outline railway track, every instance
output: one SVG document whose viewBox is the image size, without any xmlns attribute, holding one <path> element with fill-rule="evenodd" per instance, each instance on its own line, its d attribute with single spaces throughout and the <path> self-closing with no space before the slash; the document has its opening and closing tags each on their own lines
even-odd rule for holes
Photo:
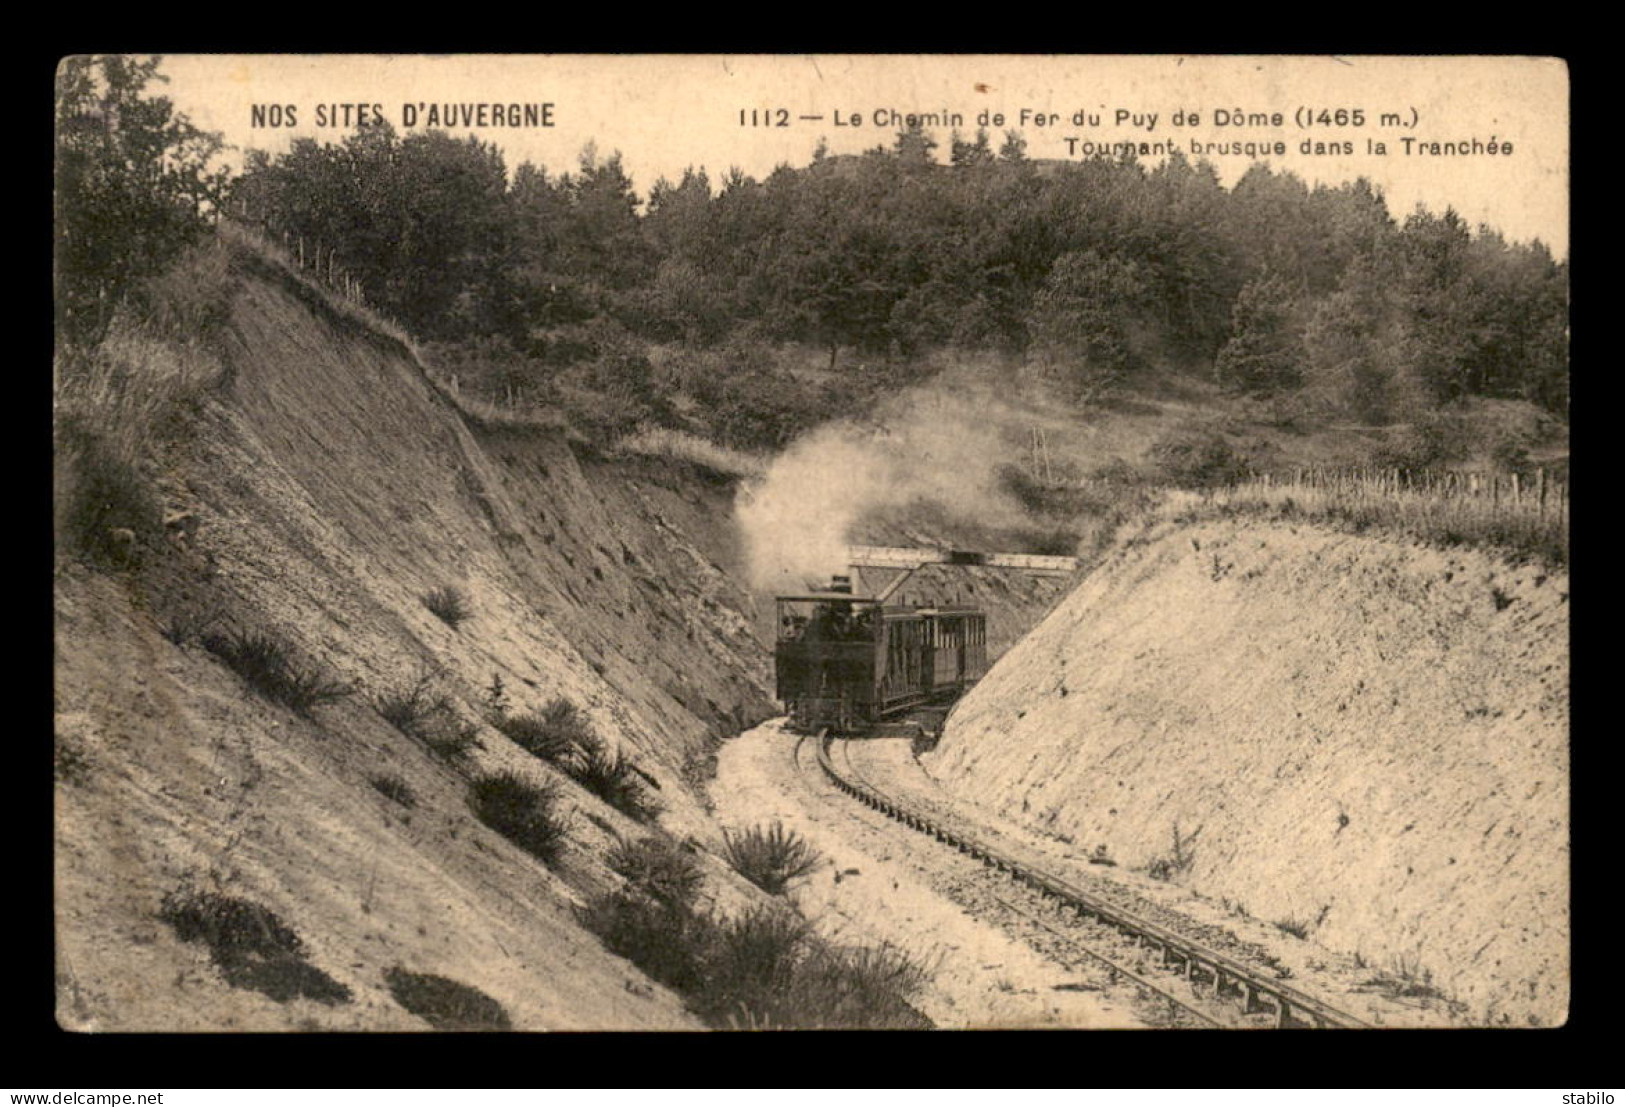
<svg viewBox="0 0 1625 1107">
<path fill-rule="evenodd" d="M 1246 1014 L 1269 1013 L 1277 1027 L 1360 1028 L 1369 1025 L 1222 953 L 1101 898 L 1057 876 L 1037 870 L 960 826 L 948 827 L 939 816 L 925 814 L 874 785 L 846 759 L 844 768 L 838 767 L 832 753 L 833 738 L 821 731 L 812 741 L 820 770 L 840 791 L 915 830 L 980 861 L 1059 906 L 1120 935 L 1138 947 L 1160 955 L 1163 964 L 1186 978 L 1193 990 L 1209 989 L 1213 998 L 1234 997 Z M 1222 1025 L 1213 1016 L 1190 1005 L 1144 977 L 1054 927 L 1026 909 L 999 898 L 999 902 L 1150 993 L 1168 1001 L 1186 1018 L 1193 1016 L 1203 1025 Z"/>
</svg>

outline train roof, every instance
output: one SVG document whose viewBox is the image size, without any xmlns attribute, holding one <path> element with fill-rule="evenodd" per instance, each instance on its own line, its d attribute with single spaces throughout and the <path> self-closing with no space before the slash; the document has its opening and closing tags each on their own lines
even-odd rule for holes
<svg viewBox="0 0 1625 1107">
<path fill-rule="evenodd" d="M 887 613 L 942 615 L 983 615 L 982 609 L 971 605 L 953 604 L 940 604 L 931 606 L 883 605 L 882 610 Z M 881 604 L 875 597 L 840 593 L 783 594 L 775 597 L 777 602 L 837 602 L 861 604 L 875 606 Z"/>
<path fill-rule="evenodd" d="M 835 601 L 873 604 L 879 601 L 874 597 L 835 592 L 823 592 L 804 594 L 789 594 L 776 596 L 776 601 L 809 601 L 816 602 Z"/>
</svg>

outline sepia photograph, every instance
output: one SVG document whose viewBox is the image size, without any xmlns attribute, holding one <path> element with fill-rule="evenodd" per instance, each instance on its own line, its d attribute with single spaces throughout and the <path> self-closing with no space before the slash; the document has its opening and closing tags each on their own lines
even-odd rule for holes
<svg viewBox="0 0 1625 1107">
<path fill-rule="evenodd" d="M 1570 73 L 1561 58 L 1504 56 L 522 54 L 72 54 L 55 67 L 53 246 L 54 1023 L 69 1035 L 804 1030 L 1530 1030 L 1565 1026 L 1571 1010 L 1569 490 Z"/>
</svg>

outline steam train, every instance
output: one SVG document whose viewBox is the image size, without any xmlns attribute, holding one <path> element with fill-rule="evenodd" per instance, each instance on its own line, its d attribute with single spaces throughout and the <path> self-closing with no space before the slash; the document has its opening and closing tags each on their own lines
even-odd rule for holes
<svg viewBox="0 0 1625 1107">
<path fill-rule="evenodd" d="M 810 731 L 826 727 L 838 732 L 854 732 L 918 707 L 952 700 L 983 675 L 986 669 L 986 616 L 974 607 L 957 605 L 929 607 L 888 605 L 881 599 L 853 595 L 843 578 L 837 578 L 835 591 L 776 597 L 778 630 L 775 652 L 777 696 L 791 716 L 792 727 Z"/>
</svg>

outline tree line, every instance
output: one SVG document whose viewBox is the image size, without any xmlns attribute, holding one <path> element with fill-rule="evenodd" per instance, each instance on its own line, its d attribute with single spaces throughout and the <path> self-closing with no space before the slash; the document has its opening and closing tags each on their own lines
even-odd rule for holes
<svg viewBox="0 0 1625 1107">
<path fill-rule="evenodd" d="M 857 395 L 933 348 L 992 349 L 1031 359 L 1082 398 L 1165 371 L 1210 377 L 1237 394 L 1298 397 L 1362 423 L 1415 422 L 1450 402 L 1473 396 L 1523 399 L 1566 418 L 1568 399 L 1568 267 L 1540 244 L 1510 243 L 1489 227 L 1471 228 L 1453 211 L 1394 217 L 1369 181 L 1310 187 L 1293 174 L 1256 164 L 1229 190 L 1209 165 L 1174 156 L 1152 167 L 1125 156 L 1058 163 L 1029 159 L 1019 135 L 949 135 L 943 163 L 937 137 L 915 128 L 862 155 L 832 156 L 821 146 L 805 167 L 780 166 L 760 181 L 733 169 L 717 181 L 693 168 L 639 196 L 618 155 L 587 148 L 570 170 L 556 174 L 528 161 L 510 169 L 495 144 L 431 131 L 400 136 L 386 124 L 360 129 L 338 143 L 300 139 L 279 156 L 253 151 L 230 184 L 198 169 L 209 139 L 170 118 L 149 129 L 166 159 L 183 152 L 192 173 L 110 179 L 96 161 L 141 162 L 89 124 L 85 141 L 59 128 L 58 269 L 98 275 L 119 271 L 104 255 L 139 228 L 169 226 L 155 209 L 107 195 L 141 196 L 166 180 L 192 180 L 197 187 L 158 196 L 187 227 L 201 200 L 325 244 L 377 304 L 448 362 L 506 393 L 587 404 L 609 430 L 649 421 L 681 425 L 685 401 L 713 412 L 710 429 L 732 445 L 777 446 L 835 394 Z M 839 387 L 776 372 L 766 351 L 788 344 L 817 348 Z M 120 75 L 128 86 L 152 71 Z"/>
</svg>

